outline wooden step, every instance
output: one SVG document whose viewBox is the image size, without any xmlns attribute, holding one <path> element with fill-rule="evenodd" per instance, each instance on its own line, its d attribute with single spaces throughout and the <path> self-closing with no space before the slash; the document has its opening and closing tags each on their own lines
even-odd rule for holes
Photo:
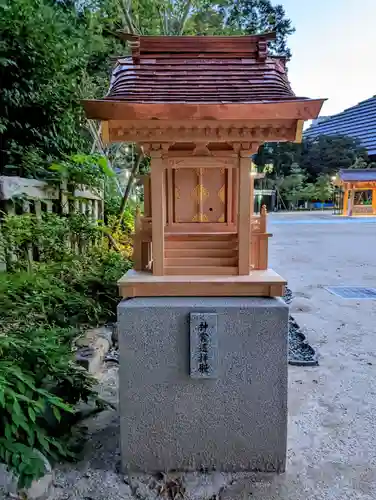
<svg viewBox="0 0 376 500">
<path fill-rule="evenodd" d="M 194 266 L 166 266 L 165 269 L 165 274 L 168 275 L 182 276 L 186 275 L 193 276 L 229 276 L 238 275 L 238 267 L 236 266 L 231 267 L 227 266 L 220 267 L 218 266 L 202 266 L 198 267 Z"/>
<path fill-rule="evenodd" d="M 203 233 L 165 233 L 165 241 L 214 241 L 218 241 L 237 240 L 237 233 L 229 232 L 231 233 L 220 232 L 216 233 Z"/>
<path fill-rule="evenodd" d="M 179 240 L 165 240 L 165 249 L 227 249 L 236 249 L 238 244 L 236 240 L 219 240 L 215 241 L 209 240 L 185 240 L 187 241 Z"/>
<path fill-rule="evenodd" d="M 190 267 L 192 266 L 198 268 L 198 267 L 217 266 L 225 267 L 228 266 L 235 266 L 239 263 L 237 257 L 224 258 L 222 257 L 210 257 L 198 258 L 178 257 L 176 258 L 171 258 L 165 259 L 165 265 L 168 267 L 182 266 L 186 267 Z"/>
<path fill-rule="evenodd" d="M 237 257 L 238 253 L 237 250 L 231 247 L 227 248 L 198 248 L 195 247 L 191 248 L 165 248 L 165 258 L 178 258 L 182 257 L 195 258 L 193 257 L 200 258 L 202 257 L 205 258 L 221 257 L 226 258 Z"/>
</svg>

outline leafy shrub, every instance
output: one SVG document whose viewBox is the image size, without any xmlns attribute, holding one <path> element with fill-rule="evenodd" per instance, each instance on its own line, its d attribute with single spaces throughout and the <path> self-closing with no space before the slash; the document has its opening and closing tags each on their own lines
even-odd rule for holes
<svg viewBox="0 0 376 500">
<path fill-rule="evenodd" d="M 0 319 L 12 324 L 24 321 L 28 324 L 49 324 L 59 326 L 86 324 L 95 325 L 115 316 L 118 300 L 117 281 L 130 266 L 130 262 L 117 252 L 98 249 L 93 249 L 83 256 L 71 256 L 60 262 L 34 264 L 31 272 L 27 271 L 0 274 Z"/>
<path fill-rule="evenodd" d="M 6 217 L 4 228 L 5 241 L 19 257 L 17 265 L 13 265 L 13 272 L 0 273 L 0 319 L 1 323 L 0 344 L 0 428 L 3 432 L 0 438 L 0 462 L 4 463 L 19 477 L 19 487 L 28 486 L 32 480 L 44 474 L 44 456 L 50 461 L 73 457 L 75 450 L 71 439 L 72 425 L 79 419 L 74 406 L 80 401 L 94 400 L 100 409 L 103 405 L 93 388 L 94 380 L 73 361 L 72 341 L 82 325 L 102 323 L 115 316 L 118 295 L 116 282 L 130 266 L 130 261 L 121 254 L 109 249 L 96 225 L 92 227 L 84 216 L 62 217 L 48 213 L 40 220 L 32 215 Z M 87 242 L 86 251 L 81 255 L 74 254 L 66 243 L 67 235 L 73 234 Z M 40 250 L 40 262 L 26 262 L 27 249 L 37 237 Z"/>
<path fill-rule="evenodd" d="M 29 253 L 32 252 L 39 262 L 58 262 L 70 257 L 72 253 L 72 246 L 85 247 L 96 244 L 100 241 L 103 232 L 98 225 L 83 214 L 74 214 L 63 217 L 53 213 L 44 213 L 40 219 L 33 214 L 13 215 L 5 215 L 2 224 L 1 254 L 8 262 L 7 266 L 9 270 L 28 269 L 32 265 Z"/>
<path fill-rule="evenodd" d="M 73 362 L 71 344 L 75 330 L 42 326 L 38 328 L 13 328 L 0 335 L 0 425 L 4 433 L 0 440 L 0 458 L 19 478 L 19 487 L 29 486 L 32 480 L 44 475 L 44 462 L 38 451 L 52 462 L 73 456 L 73 451 L 69 444 L 68 434 L 70 429 L 63 426 L 63 432 L 56 433 L 51 427 L 50 412 L 59 422 L 63 415 L 75 415 L 74 405 L 79 401 L 88 401 L 92 398 L 98 402 L 96 393 L 93 389 L 94 380 L 88 373 Z"/>
<path fill-rule="evenodd" d="M 130 216 L 118 224 L 114 217 L 109 219 L 114 228 L 115 240 L 110 227 L 92 221 L 83 214 L 64 216 L 45 212 L 40 219 L 32 214 L 4 216 L 2 227 L 2 252 L 8 259 L 9 272 L 0 274 L 0 429 L 4 431 L 0 438 L 0 460 L 19 477 L 19 487 L 27 486 L 45 472 L 44 456 L 50 461 L 73 457 L 75 452 L 75 443 L 71 441 L 72 427 L 80 417 L 74 406 L 81 401 L 95 400 L 98 409 L 103 405 L 93 387 L 94 381 L 84 370 L 74 363 L 72 343 L 73 338 L 84 325 L 97 325 L 115 317 L 118 300 L 117 281 L 130 266 L 132 220 Z M 122 252 L 112 250 L 111 245 Z"/>
</svg>

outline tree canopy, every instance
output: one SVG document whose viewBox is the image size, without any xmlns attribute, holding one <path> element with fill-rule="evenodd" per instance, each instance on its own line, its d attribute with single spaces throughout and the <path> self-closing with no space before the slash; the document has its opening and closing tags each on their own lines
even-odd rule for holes
<svg viewBox="0 0 376 500">
<path fill-rule="evenodd" d="M 274 53 L 289 57 L 288 37 L 294 29 L 282 6 L 270 0 L 240 0 L 236 2 L 229 0 L 4 0 L 0 5 L 0 28 L 1 32 L 0 77 L 3 91 L 0 95 L 1 173 L 13 173 L 35 177 L 43 176 L 46 165 L 67 155 L 90 151 L 92 140 L 85 126 L 85 120 L 80 100 L 86 98 L 99 97 L 106 93 L 113 56 L 125 55 L 127 49 L 117 36 L 119 31 L 152 34 L 247 34 L 275 31 L 278 39 L 270 45 Z M 297 168 L 301 168 L 306 183 L 315 183 L 320 174 L 330 176 L 342 168 L 358 168 L 369 164 L 366 152 L 356 140 L 346 137 L 323 137 L 313 140 L 303 140 L 303 144 L 281 143 L 268 143 L 261 147 L 255 161 L 261 167 L 272 164 L 272 169 L 267 175 L 271 183 L 295 184 Z"/>
<path fill-rule="evenodd" d="M 235 2 L 227 0 L 4 0 L 0 5 L 0 29 L 1 33 L 0 76 L 2 91 L 0 96 L 1 174 L 13 173 L 35 177 L 43 176 L 47 164 L 68 154 L 88 152 L 92 139 L 85 128 L 85 121 L 80 99 L 98 97 L 106 93 L 112 56 L 124 55 L 126 49 L 117 36 L 119 30 L 144 34 L 222 34 L 255 33 L 275 30 L 278 38 L 273 46 L 274 52 L 290 56 L 286 38 L 293 32 L 291 21 L 286 18 L 282 5 L 273 5 L 270 0 L 242 0 Z"/>
<path fill-rule="evenodd" d="M 0 96 L 1 172 L 6 173 L 15 171 L 27 175 L 37 176 L 46 161 L 88 148 L 88 137 L 82 125 L 84 117 L 80 99 L 102 94 L 108 81 L 109 51 L 120 43 L 115 40 L 105 36 L 97 14 L 88 12 L 79 16 L 74 10 L 42 0 L 7 0 L 0 5 L 0 29 L 1 33 L 0 78 L 2 89 Z"/>
<path fill-rule="evenodd" d="M 363 166 L 369 162 L 367 152 L 360 144 L 358 140 L 345 136 L 321 136 L 314 140 L 303 138 L 302 143 L 267 143 L 261 146 L 255 159 L 255 163 L 260 166 L 271 164 L 273 165 L 272 173 L 269 177 L 276 178 L 284 177 L 291 174 L 292 164 L 298 164 L 301 169 L 306 173 L 308 181 L 315 182 L 319 174 L 335 175 L 339 169 Z"/>
</svg>

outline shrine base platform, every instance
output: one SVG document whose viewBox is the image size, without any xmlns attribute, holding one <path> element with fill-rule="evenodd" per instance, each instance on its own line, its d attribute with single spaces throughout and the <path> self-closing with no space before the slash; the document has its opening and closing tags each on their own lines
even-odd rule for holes
<svg viewBox="0 0 376 500">
<path fill-rule="evenodd" d="M 124 472 L 191 471 L 198 470 L 283 472 L 285 468 L 287 429 L 287 375 L 288 307 L 281 299 L 254 297 L 139 297 L 121 301 L 118 307 L 118 324 L 120 359 L 120 413 L 122 461 Z M 203 338 L 203 343 L 197 351 L 197 338 Z M 219 281 L 218 287 L 226 286 L 226 282 Z"/>
<path fill-rule="evenodd" d="M 118 283 L 121 298 L 140 297 L 156 297 L 160 296 L 169 297 L 180 297 L 185 296 L 189 297 L 222 296 L 245 296 L 276 297 L 283 296 L 286 282 L 283 278 L 271 269 L 259 271 L 253 271 L 247 276 L 220 276 L 216 275 L 210 276 L 193 275 L 176 276 L 172 275 L 164 276 L 155 276 L 151 273 L 131 270 L 126 273 L 118 282 Z"/>
</svg>

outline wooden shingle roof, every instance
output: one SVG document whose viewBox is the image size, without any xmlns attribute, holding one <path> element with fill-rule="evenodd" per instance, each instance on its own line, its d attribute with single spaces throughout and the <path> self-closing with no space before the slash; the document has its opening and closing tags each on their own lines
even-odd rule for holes
<svg viewBox="0 0 376 500">
<path fill-rule="evenodd" d="M 131 48 L 131 56 L 118 59 L 112 74 L 109 92 L 102 100 L 84 101 L 87 117 L 104 120 L 127 118 L 131 120 L 150 119 L 186 120 L 213 119 L 217 120 L 232 119 L 294 119 L 305 120 L 317 117 L 323 103 L 322 99 L 312 100 L 305 97 L 295 97 L 286 75 L 285 59 L 268 55 L 267 42 L 275 37 L 274 32 L 260 35 L 244 36 L 146 36 L 124 35 Z"/>
<path fill-rule="evenodd" d="M 191 36 L 167 37 L 128 36 L 132 50 L 132 57 L 119 59 L 114 70 L 110 89 L 106 99 L 134 102 L 242 103 L 269 101 L 285 101 L 297 99 L 292 91 L 286 75 L 284 58 L 267 57 L 267 41 L 274 38 L 274 33 L 254 36 L 222 37 Z"/>
</svg>

